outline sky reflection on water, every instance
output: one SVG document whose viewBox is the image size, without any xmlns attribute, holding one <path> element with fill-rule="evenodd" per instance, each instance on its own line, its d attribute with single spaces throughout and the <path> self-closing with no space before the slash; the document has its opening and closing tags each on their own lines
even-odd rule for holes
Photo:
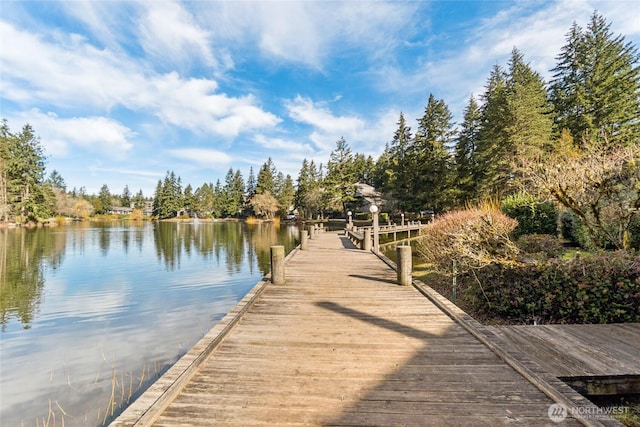
<svg viewBox="0 0 640 427">
<path fill-rule="evenodd" d="M 0 230 L 0 319 L 2 323 L 0 346 L 0 425 L 32 425 L 48 423 L 69 426 L 100 425 L 117 412 L 121 404 L 158 376 L 180 357 L 239 301 L 269 269 L 269 245 L 284 244 L 288 251 L 295 245 L 296 227 L 276 227 L 270 224 L 251 226 L 238 223 L 143 223 L 129 226 L 124 223 L 105 224 L 83 223 L 63 228 L 28 230 Z"/>
</svg>

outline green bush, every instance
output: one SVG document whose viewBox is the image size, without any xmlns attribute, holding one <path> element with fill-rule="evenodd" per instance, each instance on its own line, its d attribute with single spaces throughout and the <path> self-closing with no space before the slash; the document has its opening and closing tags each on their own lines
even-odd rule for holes
<svg viewBox="0 0 640 427">
<path fill-rule="evenodd" d="M 492 265 L 476 272 L 477 279 L 468 275 L 460 279 L 466 282 L 468 295 L 475 303 L 478 311 L 519 322 L 529 323 L 533 318 L 546 323 L 597 323 L 640 322 L 640 257 L 627 252 L 603 252 L 589 257 L 577 257 L 568 261 L 555 259 L 508 268 L 503 266 Z"/>
<path fill-rule="evenodd" d="M 557 227 L 558 213 L 553 202 L 541 200 L 525 193 L 508 196 L 501 204 L 501 210 L 510 217 L 518 221 L 518 227 L 514 230 L 513 235 L 516 238 L 523 235 L 530 234 L 542 234 L 557 235 Z"/>
<path fill-rule="evenodd" d="M 577 246 L 586 250 L 595 250 L 596 247 L 581 219 L 569 210 L 564 210 L 560 216 L 560 225 L 562 237 L 569 241 L 572 245 Z"/>
</svg>

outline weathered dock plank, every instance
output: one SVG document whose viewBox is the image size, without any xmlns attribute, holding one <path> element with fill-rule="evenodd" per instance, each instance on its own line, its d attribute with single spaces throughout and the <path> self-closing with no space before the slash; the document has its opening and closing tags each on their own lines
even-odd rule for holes
<svg viewBox="0 0 640 427">
<path fill-rule="evenodd" d="M 548 416 L 548 408 L 554 401 L 475 336 L 465 327 L 413 287 L 395 285 L 396 273 L 372 253 L 349 248 L 349 241 L 334 234 L 321 234 L 309 242 L 309 250 L 295 253 L 286 266 L 286 285 L 265 285 L 237 316 L 224 335 L 214 334 L 218 341 L 199 362 L 197 370 L 163 399 L 153 396 L 160 404 L 144 409 L 132 404 L 133 419 L 126 411 L 113 425 L 197 426 L 216 425 L 417 425 L 555 425 Z M 581 425 L 570 413 L 563 425 Z M 589 425 L 617 425 L 608 420 Z M 145 414 L 144 420 L 134 420 L 141 413 Z"/>
<path fill-rule="evenodd" d="M 610 376 L 640 375 L 640 324 L 616 324 L 602 325 L 598 324 L 576 325 L 519 325 L 491 327 L 492 331 L 510 345 L 516 346 L 531 359 L 545 368 L 552 374 L 559 377 Z"/>
</svg>

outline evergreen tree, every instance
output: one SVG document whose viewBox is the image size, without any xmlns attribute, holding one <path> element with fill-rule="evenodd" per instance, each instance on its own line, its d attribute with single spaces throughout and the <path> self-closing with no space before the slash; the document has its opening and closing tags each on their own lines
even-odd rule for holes
<svg viewBox="0 0 640 427">
<path fill-rule="evenodd" d="M 54 169 L 50 174 L 47 180 L 51 185 L 53 189 L 59 190 L 65 192 L 66 190 L 66 184 L 64 179 L 57 170 Z"/>
<path fill-rule="evenodd" d="M 310 163 L 306 158 L 303 161 L 302 166 L 297 179 L 297 185 L 295 199 L 295 205 L 303 217 L 308 218 L 312 217 L 314 213 L 321 209 L 321 199 L 320 201 L 321 192 L 320 188 L 321 182 L 321 174 L 316 167 L 313 159 Z"/>
<path fill-rule="evenodd" d="M 154 215 L 162 219 L 175 217 L 182 208 L 183 210 L 183 198 L 181 184 L 181 178 L 176 176 L 173 171 L 168 171 L 163 181 L 159 181 L 156 188 L 153 205 Z"/>
<path fill-rule="evenodd" d="M 198 217 L 202 218 L 211 216 L 214 209 L 214 198 L 213 185 L 210 183 L 204 183 L 202 186 L 195 190 L 193 197 L 194 199 L 194 206 L 193 208 Z M 186 188 L 185 191 L 186 194 Z"/>
<path fill-rule="evenodd" d="M 214 188 L 213 189 L 214 202 L 213 204 L 212 215 L 217 218 L 223 216 L 225 212 L 226 198 L 225 192 L 221 183 L 219 179 L 218 179 Z"/>
<path fill-rule="evenodd" d="M 255 188 L 255 194 L 261 194 L 267 192 L 274 194 L 274 189 L 276 173 L 276 169 L 270 156 L 267 161 L 263 165 L 259 171 Z"/>
<path fill-rule="evenodd" d="M 278 206 L 280 211 L 286 214 L 290 212 L 290 208 L 294 205 L 295 195 L 295 190 L 292 178 L 288 173 L 285 177 L 280 171 L 277 176 L 277 183 L 278 181 L 277 190 L 275 196 L 278 202 Z"/>
<path fill-rule="evenodd" d="M 431 93 L 424 114 L 419 123 L 409 155 L 409 160 L 407 164 L 415 177 L 412 184 L 412 193 L 416 196 L 413 206 L 414 210 L 432 209 L 436 213 L 441 212 L 447 207 L 452 178 L 450 166 L 451 157 L 447 147 L 452 143 L 455 132 L 453 128 L 452 117 L 448 107 L 443 100 L 437 100 Z"/>
<path fill-rule="evenodd" d="M 558 133 L 565 128 L 570 130 L 575 141 L 595 140 L 602 138 L 614 145 L 637 144 L 640 136 L 640 70 L 638 49 L 630 42 L 626 42 L 623 35 L 614 36 L 604 17 L 594 12 L 585 32 L 575 22 L 567 35 L 566 43 L 557 58 L 558 62 L 550 87 L 550 98 L 557 114 L 556 129 Z"/>
<path fill-rule="evenodd" d="M 231 167 L 226 174 L 224 187 L 222 189 L 222 193 L 224 198 L 224 202 L 222 212 L 227 216 L 239 216 L 244 207 L 244 184 L 242 176 L 239 170 L 235 172 Z"/>
<path fill-rule="evenodd" d="M 522 185 L 520 177 L 522 165 L 527 163 L 526 159 L 537 158 L 551 148 L 552 118 L 550 114 L 551 109 L 548 105 L 544 81 L 538 73 L 534 72 L 524 60 L 522 54 L 514 48 L 510 59 L 508 72 L 504 72 L 499 66 L 494 66 L 485 91 L 481 125 L 477 134 L 476 181 L 480 183 L 480 197 L 500 197 L 516 190 Z"/>
<path fill-rule="evenodd" d="M 294 201 L 295 207 L 299 210 L 303 217 L 307 217 L 306 212 L 306 207 L 304 201 L 306 195 L 310 190 L 313 179 L 310 169 L 310 165 L 309 161 L 305 158 L 303 160 L 301 168 L 298 175 L 297 182 L 295 197 Z"/>
<path fill-rule="evenodd" d="M 504 157 L 508 140 L 507 127 L 510 123 L 507 104 L 507 75 L 499 65 L 495 65 L 491 72 L 483 95 L 482 118 L 481 125 L 479 130 L 476 150 L 477 156 L 476 180 L 480 186 L 480 197 L 484 198 L 501 194 L 511 173 L 511 166 L 508 159 Z"/>
<path fill-rule="evenodd" d="M 21 222 L 28 221 L 36 221 L 48 217 L 50 213 L 42 185 L 44 180 L 45 164 L 44 152 L 39 140 L 30 124 L 24 125 L 20 133 L 13 135 L 4 119 L 0 128 L 0 169 L 0 218 L 7 222 L 11 216 L 18 216 Z"/>
<path fill-rule="evenodd" d="M 391 183 L 393 174 L 392 165 L 393 160 L 389 144 L 387 143 L 383 152 L 375 163 L 372 179 L 372 185 L 381 192 L 390 194 L 392 191 Z"/>
<path fill-rule="evenodd" d="M 463 206 L 466 202 L 477 200 L 478 196 L 478 185 L 476 179 L 478 164 L 477 166 L 476 150 L 481 122 L 482 117 L 480 108 L 474 97 L 471 96 L 464 112 L 464 116 L 462 125 L 456 139 L 456 143 L 454 153 L 454 165 L 455 175 L 453 188 L 454 206 Z"/>
<path fill-rule="evenodd" d="M 405 211 L 411 206 L 416 206 L 414 187 L 414 179 L 415 175 L 411 170 L 418 165 L 412 163 L 411 152 L 414 143 L 411 133 L 411 129 L 407 124 L 402 112 L 397 123 L 398 127 L 394 134 L 393 139 L 389 148 L 389 160 L 387 182 L 383 188 L 390 192 L 397 203 L 398 207 L 401 211 Z M 418 158 L 412 160 L 418 161 Z"/>
<path fill-rule="evenodd" d="M 507 133 L 509 137 L 508 146 L 513 147 L 512 153 L 518 158 L 536 156 L 551 149 L 552 118 L 551 114 L 552 110 L 547 100 L 545 82 L 539 74 L 531 69 L 529 65 L 524 62 L 523 55 L 515 48 L 511 56 L 507 87 L 507 105 L 510 122 L 507 126 Z"/>
<path fill-rule="evenodd" d="M 355 200 L 355 191 L 357 182 L 354 164 L 354 158 L 350 148 L 345 139 L 342 137 L 336 143 L 336 147 L 330 155 L 330 159 L 327 165 L 328 170 L 325 182 L 326 208 L 339 207 L 343 212 L 347 212 L 347 205 Z"/>
<path fill-rule="evenodd" d="M 9 197 L 8 187 L 9 173 L 8 175 L 10 146 L 12 137 L 6 120 L 5 118 L 0 126 L 0 221 L 8 222 L 12 206 Z"/>
<path fill-rule="evenodd" d="M 257 184 L 256 179 L 253 168 L 251 165 L 247 181 L 246 190 L 248 199 L 251 199 L 255 193 Z"/>
<path fill-rule="evenodd" d="M 195 195 L 192 187 L 189 183 L 184 190 L 182 199 L 183 201 L 182 205 L 185 210 L 189 215 L 193 215 L 197 204 Z"/>
<path fill-rule="evenodd" d="M 130 207 L 131 203 L 131 194 L 129 190 L 128 185 L 125 185 L 123 192 L 121 196 L 121 206 L 126 207 Z"/>
<path fill-rule="evenodd" d="M 145 198 L 142 189 L 140 189 L 136 194 L 133 199 L 134 207 L 135 209 L 139 209 L 141 210 L 145 208 Z"/>
<path fill-rule="evenodd" d="M 158 180 L 155 190 L 154 195 L 152 207 L 152 216 L 160 218 L 162 209 L 161 206 L 163 203 L 163 199 L 164 197 L 162 189 L 162 181 Z"/>
<path fill-rule="evenodd" d="M 99 209 L 95 209 L 95 213 L 102 214 L 106 213 L 113 207 L 112 202 L 112 197 L 109 189 L 107 185 L 103 184 L 100 190 L 98 195 L 99 205 Z M 96 207 L 94 204 L 94 208 Z"/>
</svg>

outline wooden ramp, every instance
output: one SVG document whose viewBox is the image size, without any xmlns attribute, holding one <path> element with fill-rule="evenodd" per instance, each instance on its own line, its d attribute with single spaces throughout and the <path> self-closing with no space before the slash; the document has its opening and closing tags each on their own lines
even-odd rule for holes
<svg viewBox="0 0 640 427">
<path fill-rule="evenodd" d="M 373 254 L 356 249 L 347 238 L 334 233 L 325 233 L 310 241 L 308 251 L 295 251 L 286 264 L 286 285 L 259 284 L 232 313 L 114 422 L 112 426 L 151 425 L 159 426 L 254 425 L 320 425 L 435 426 L 556 425 L 548 416 L 551 399 L 413 287 L 395 285 L 396 272 Z M 561 425 L 581 425 L 570 415 Z M 609 420 L 596 425 L 618 425 Z"/>
</svg>

